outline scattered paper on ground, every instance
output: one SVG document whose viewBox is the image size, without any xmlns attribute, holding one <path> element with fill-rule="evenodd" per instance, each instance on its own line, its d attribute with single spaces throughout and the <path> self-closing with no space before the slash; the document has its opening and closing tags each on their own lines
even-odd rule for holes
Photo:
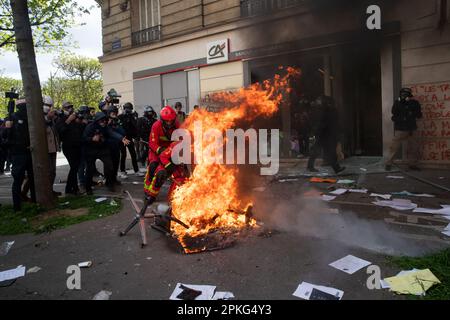
<svg viewBox="0 0 450 320">
<path fill-rule="evenodd" d="M 300 180 L 298 179 L 282 179 L 284 180 L 279 180 L 280 183 L 289 182 L 294 182 Z"/>
<path fill-rule="evenodd" d="M 366 189 L 349 189 L 348 191 L 352 193 L 366 193 L 369 191 Z"/>
<path fill-rule="evenodd" d="M 392 196 L 393 195 L 387 194 L 382 194 L 372 193 L 371 192 L 370 197 L 378 197 L 386 200 L 390 200 Z"/>
<path fill-rule="evenodd" d="M 382 201 L 378 201 L 372 202 L 374 204 L 378 206 L 387 207 L 402 211 L 415 209 L 417 208 L 417 204 L 413 203 L 409 200 L 401 199 L 393 199 L 392 201 L 388 201 L 386 200 Z"/>
<path fill-rule="evenodd" d="M 94 296 L 92 300 L 109 300 L 111 295 L 112 295 L 112 292 L 108 291 L 102 290 Z"/>
<path fill-rule="evenodd" d="M 353 180 L 339 180 L 338 179 L 337 184 L 352 184 L 356 182 Z"/>
<path fill-rule="evenodd" d="M 349 255 L 345 257 L 334 262 L 330 264 L 329 265 L 337 269 L 347 273 L 349 274 L 353 274 L 363 268 L 368 266 L 372 263 L 371 262 L 358 258 L 352 255 Z"/>
<path fill-rule="evenodd" d="M 392 195 L 399 196 L 406 196 L 423 197 L 432 198 L 436 197 L 434 195 L 426 194 L 415 194 L 408 191 L 403 191 L 401 192 L 395 192 L 391 193 Z"/>
<path fill-rule="evenodd" d="M 446 205 L 441 205 L 441 209 L 420 208 L 416 208 L 413 212 L 420 213 L 427 213 L 445 215 L 450 215 L 450 207 Z"/>
<path fill-rule="evenodd" d="M 14 245 L 15 241 L 11 241 L 9 242 L 5 242 L 0 245 L 0 256 L 6 256 L 13 245 Z"/>
<path fill-rule="evenodd" d="M 316 295 L 314 300 L 322 299 L 325 300 L 341 300 L 343 296 L 344 292 L 340 290 L 334 288 L 317 285 L 311 284 L 306 282 L 302 282 L 293 294 L 295 296 L 307 300 L 313 300 L 314 296 L 312 298 L 311 296 L 314 290 L 324 293 L 321 297 Z"/>
<path fill-rule="evenodd" d="M 345 189 L 337 189 L 334 191 L 330 192 L 330 194 L 337 195 L 342 195 L 344 194 L 349 190 Z"/>
<path fill-rule="evenodd" d="M 0 273 L 0 282 L 6 281 L 9 280 L 16 279 L 25 275 L 25 267 L 23 266 L 19 266 L 19 267 L 1 272 Z"/>
<path fill-rule="evenodd" d="M 332 179 L 322 178 L 314 177 L 310 179 L 310 182 L 317 183 L 336 183 L 337 181 L 336 179 Z"/>
<path fill-rule="evenodd" d="M 31 268 L 30 267 L 27 271 L 27 274 L 33 273 L 37 273 L 38 271 L 42 270 L 40 267 L 36 266 Z"/>
<path fill-rule="evenodd" d="M 92 266 L 92 261 L 85 261 L 87 262 L 82 262 L 78 263 L 78 267 L 83 268 L 88 268 Z"/>
<path fill-rule="evenodd" d="M 212 298 L 212 300 L 229 300 L 235 298 L 234 294 L 230 292 L 216 292 Z"/>
<path fill-rule="evenodd" d="M 95 199 L 95 202 L 100 203 L 107 200 L 107 199 L 108 198 L 103 197 Z"/>
<path fill-rule="evenodd" d="M 331 201 L 337 198 L 335 197 L 337 196 L 322 195 L 322 200 L 327 201 Z"/>
<path fill-rule="evenodd" d="M 436 277 L 428 268 L 424 270 L 418 270 L 414 272 L 408 272 L 401 275 L 384 279 L 390 286 L 390 290 L 399 294 L 425 295 L 426 291 L 436 284 L 438 284 L 441 282 Z"/>
<path fill-rule="evenodd" d="M 404 177 L 402 176 L 388 176 L 385 178 L 390 179 L 404 179 Z"/>
<path fill-rule="evenodd" d="M 200 291 L 201 293 L 200 295 L 195 298 L 195 300 L 210 300 L 213 298 L 215 290 L 216 290 L 216 286 L 204 285 L 191 285 L 187 284 L 177 283 L 177 284 L 170 298 L 170 300 L 183 300 L 179 298 L 176 298 L 182 293 L 184 289 L 180 286 L 183 286 L 193 290 Z"/>
</svg>

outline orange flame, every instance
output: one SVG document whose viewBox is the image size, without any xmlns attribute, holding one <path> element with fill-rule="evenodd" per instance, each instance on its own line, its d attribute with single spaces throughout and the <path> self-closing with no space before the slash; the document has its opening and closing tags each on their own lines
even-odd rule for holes
<svg viewBox="0 0 450 320">
<path fill-rule="evenodd" d="M 208 164 L 200 162 L 195 168 L 191 176 L 186 183 L 176 189 L 173 194 L 171 201 L 172 211 L 175 216 L 189 225 L 189 230 L 177 224 L 172 223 L 172 230 L 182 242 L 182 238 L 186 235 L 193 237 L 205 234 L 212 230 L 219 229 L 240 229 L 249 225 L 243 213 L 251 204 L 242 202 L 238 194 L 237 169 L 232 168 L 217 164 Z M 290 92 L 289 83 L 289 78 L 300 75 L 299 70 L 288 67 L 286 76 L 275 75 L 274 79 L 265 81 L 261 84 L 257 83 L 245 88 L 240 89 L 234 92 L 222 92 L 213 94 L 212 101 L 225 106 L 220 112 L 211 112 L 204 109 L 199 109 L 192 113 L 182 126 L 193 133 L 195 121 L 201 121 L 203 131 L 213 128 L 222 132 L 234 126 L 237 121 L 250 121 L 259 116 L 270 117 L 277 112 L 285 94 Z M 201 147 L 205 148 L 209 142 L 203 139 Z M 255 221 L 251 220 L 250 225 L 256 225 Z"/>
</svg>

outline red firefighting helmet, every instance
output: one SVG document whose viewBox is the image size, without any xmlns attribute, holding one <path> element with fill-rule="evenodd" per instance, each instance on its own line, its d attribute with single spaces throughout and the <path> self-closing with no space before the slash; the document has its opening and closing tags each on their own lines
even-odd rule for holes
<svg viewBox="0 0 450 320">
<path fill-rule="evenodd" d="M 161 120 L 166 121 L 173 121 L 176 119 L 177 115 L 174 109 L 170 106 L 166 106 L 161 110 L 160 115 Z"/>
</svg>

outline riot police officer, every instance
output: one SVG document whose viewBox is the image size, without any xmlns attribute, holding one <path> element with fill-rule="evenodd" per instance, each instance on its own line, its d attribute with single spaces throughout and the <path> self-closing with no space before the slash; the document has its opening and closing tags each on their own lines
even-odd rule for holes
<svg viewBox="0 0 450 320">
<path fill-rule="evenodd" d="M 126 149 L 128 148 L 131 158 L 134 171 L 137 176 L 144 176 L 144 174 L 140 173 L 137 161 L 137 157 L 135 147 L 133 141 L 138 136 L 137 123 L 137 114 L 133 110 L 133 105 L 130 103 L 126 103 L 123 105 L 124 113 L 119 116 L 120 126 L 124 129 L 126 138 L 131 141 L 125 148 L 124 144 L 121 148 L 121 159 L 120 163 L 121 177 L 126 177 L 126 168 L 125 168 L 127 153 Z"/>
<path fill-rule="evenodd" d="M 151 106 L 144 106 L 144 113 L 142 117 L 138 118 L 137 126 L 138 128 L 138 134 L 140 141 L 141 145 L 141 149 L 140 160 L 143 166 L 145 166 L 146 161 L 148 157 L 149 145 L 148 146 L 151 129 L 153 125 L 157 120 L 157 114 Z"/>
</svg>

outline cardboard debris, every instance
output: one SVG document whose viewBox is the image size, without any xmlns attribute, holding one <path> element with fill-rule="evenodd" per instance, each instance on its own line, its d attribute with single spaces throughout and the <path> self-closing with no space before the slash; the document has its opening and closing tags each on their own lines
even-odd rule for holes
<svg viewBox="0 0 450 320">
<path fill-rule="evenodd" d="M 95 295 L 92 300 L 109 300 L 111 295 L 112 295 L 112 292 L 108 291 L 102 290 Z"/>
<path fill-rule="evenodd" d="M 374 204 L 378 206 L 385 207 L 389 207 L 398 210 L 402 211 L 415 209 L 417 208 L 417 204 L 413 203 L 409 200 L 401 199 L 393 199 L 392 201 L 382 200 L 384 201 L 379 201 L 371 202 Z"/>
<path fill-rule="evenodd" d="M 433 285 L 441 283 L 437 277 L 428 269 L 423 270 L 419 270 L 412 272 L 407 272 L 401 275 L 383 279 L 390 285 L 390 290 L 399 294 L 409 294 L 413 295 L 424 296 L 429 288 L 430 289 Z"/>
<path fill-rule="evenodd" d="M 193 300 L 211 300 L 213 297 L 217 286 L 203 285 L 194 285 L 178 283 L 177 284 L 169 300 L 188 300 L 193 297 L 192 301 Z M 194 294 L 195 292 L 199 292 L 199 295 Z M 188 294 L 191 289 L 192 294 Z M 185 292 L 185 294 L 182 293 Z"/>
<path fill-rule="evenodd" d="M 9 242 L 5 242 L 0 245 L 0 256 L 6 256 L 10 250 L 13 245 L 14 245 L 15 241 L 11 241 Z"/>
<path fill-rule="evenodd" d="M 352 255 L 349 255 L 345 257 L 334 262 L 329 264 L 329 266 L 330 266 L 337 269 L 349 274 L 353 274 L 361 269 L 371 265 L 371 262 L 358 258 Z"/>
<path fill-rule="evenodd" d="M 311 284 L 306 282 L 302 282 L 297 288 L 293 294 L 295 296 L 305 300 L 341 300 L 344 294 L 344 292 L 340 290 L 334 288 L 317 285 Z"/>
<path fill-rule="evenodd" d="M 337 180 L 335 179 L 322 178 L 316 177 L 314 177 L 310 179 L 310 182 L 315 183 L 330 183 L 332 184 L 337 182 Z"/>
</svg>

